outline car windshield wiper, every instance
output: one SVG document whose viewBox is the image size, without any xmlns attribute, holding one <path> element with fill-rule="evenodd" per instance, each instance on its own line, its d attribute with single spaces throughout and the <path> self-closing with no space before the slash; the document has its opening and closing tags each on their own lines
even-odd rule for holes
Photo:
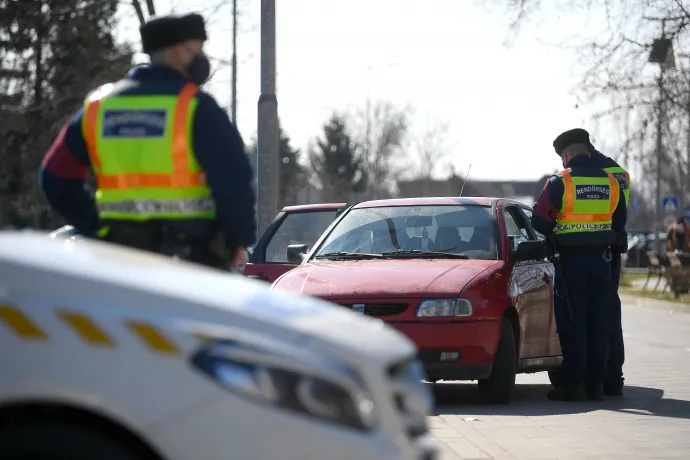
<svg viewBox="0 0 690 460">
<path fill-rule="evenodd" d="M 314 259 L 372 259 L 383 258 L 382 254 L 363 253 L 341 252 L 330 252 L 328 253 L 320 254 L 314 257 Z"/>
<path fill-rule="evenodd" d="M 414 256 L 426 257 L 430 256 L 434 258 L 446 258 L 469 259 L 470 257 L 464 254 L 451 253 L 439 251 L 423 250 L 400 250 L 389 252 L 382 253 L 381 255 L 388 258 L 393 257 L 416 257 Z"/>
</svg>

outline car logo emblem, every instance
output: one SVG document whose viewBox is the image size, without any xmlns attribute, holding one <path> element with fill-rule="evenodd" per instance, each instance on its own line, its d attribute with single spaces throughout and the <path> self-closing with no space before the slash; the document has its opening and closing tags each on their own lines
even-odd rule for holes
<svg viewBox="0 0 690 460">
<path fill-rule="evenodd" d="M 353 304 L 353 311 L 363 315 L 365 310 L 365 304 Z"/>
</svg>

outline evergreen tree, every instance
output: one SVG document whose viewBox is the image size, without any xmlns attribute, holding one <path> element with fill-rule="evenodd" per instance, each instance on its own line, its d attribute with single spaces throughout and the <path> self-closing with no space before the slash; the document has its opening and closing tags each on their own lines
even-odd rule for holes
<svg viewBox="0 0 690 460">
<path fill-rule="evenodd" d="M 300 150 L 291 148 L 290 139 L 284 131 L 280 129 L 279 151 L 280 159 L 280 168 L 279 172 L 280 180 L 280 185 L 279 208 L 286 206 L 297 204 L 299 191 L 307 184 L 306 179 L 306 175 L 303 167 L 299 162 L 299 158 Z"/>
<path fill-rule="evenodd" d="M 17 226 L 52 227 L 59 224 L 58 216 L 49 212 L 38 191 L 36 173 L 42 157 L 48 149 L 67 118 L 76 111 L 89 91 L 104 83 L 117 80 L 123 77 L 132 62 L 129 48 L 116 45 L 113 33 L 118 0 L 0 0 L 0 135 L 5 140 L 0 146 L 0 226 Z"/>
<path fill-rule="evenodd" d="M 280 158 L 279 168 L 278 172 L 280 180 L 280 187 L 278 199 L 278 208 L 281 208 L 298 204 L 300 190 L 307 184 L 306 179 L 306 172 L 303 167 L 299 162 L 299 157 L 300 151 L 291 147 L 290 142 L 290 137 L 281 127 L 279 133 L 278 154 Z M 252 168 L 256 169 L 256 156 L 258 152 L 256 138 L 253 138 L 247 149 L 247 154 L 250 156 Z M 256 177 L 256 171 L 254 171 L 254 177 Z"/>
<path fill-rule="evenodd" d="M 310 154 L 312 170 L 322 189 L 322 201 L 351 201 L 353 192 L 360 192 L 364 190 L 366 183 L 366 176 L 363 166 L 363 161 L 358 157 L 356 144 L 352 138 L 344 117 L 338 114 L 333 114 L 323 128 L 323 137 L 317 140 L 316 145 Z"/>
</svg>

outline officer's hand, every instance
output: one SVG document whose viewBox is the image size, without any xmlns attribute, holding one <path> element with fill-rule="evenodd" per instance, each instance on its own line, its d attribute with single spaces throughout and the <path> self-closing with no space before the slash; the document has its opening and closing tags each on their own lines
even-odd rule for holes
<svg viewBox="0 0 690 460">
<path fill-rule="evenodd" d="M 243 273 L 245 267 L 248 262 L 248 253 L 245 247 L 239 247 L 236 251 L 233 259 L 232 266 L 233 268 L 241 273 Z"/>
</svg>

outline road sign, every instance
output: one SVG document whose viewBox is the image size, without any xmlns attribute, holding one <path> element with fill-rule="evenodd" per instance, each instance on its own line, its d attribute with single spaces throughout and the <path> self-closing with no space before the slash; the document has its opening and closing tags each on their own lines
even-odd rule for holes
<svg viewBox="0 0 690 460">
<path fill-rule="evenodd" d="M 635 196 L 632 199 L 632 205 L 633 211 L 634 213 L 638 213 L 640 208 L 640 202 L 639 197 Z"/>
<path fill-rule="evenodd" d="M 679 208 L 679 203 L 678 198 L 674 197 L 665 197 L 662 201 L 662 206 L 664 213 L 673 214 L 677 212 Z"/>
</svg>

